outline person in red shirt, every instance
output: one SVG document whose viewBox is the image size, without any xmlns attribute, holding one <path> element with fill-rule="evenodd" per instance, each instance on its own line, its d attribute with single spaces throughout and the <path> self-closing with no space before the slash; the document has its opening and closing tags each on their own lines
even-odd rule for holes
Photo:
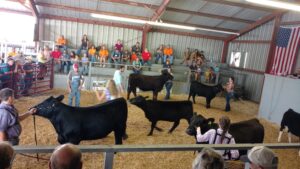
<svg viewBox="0 0 300 169">
<path fill-rule="evenodd" d="M 116 44 L 115 45 L 115 50 L 117 50 L 121 52 L 122 54 L 123 50 L 123 44 L 122 44 L 120 39 L 118 39 Z"/>
<path fill-rule="evenodd" d="M 60 71 L 61 67 L 61 58 L 62 54 L 58 47 L 55 47 L 55 50 L 51 52 L 51 56 L 54 60 L 54 71 L 56 72 L 60 72 L 61 70 Z"/>
<path fill-rule="evenodd" d="M 151 66 L 151 54 L 148 50 L 146 47 L 142 53 L 142 55 L 143 65 L 148 64 L 146 65 Z"/>
</svg>

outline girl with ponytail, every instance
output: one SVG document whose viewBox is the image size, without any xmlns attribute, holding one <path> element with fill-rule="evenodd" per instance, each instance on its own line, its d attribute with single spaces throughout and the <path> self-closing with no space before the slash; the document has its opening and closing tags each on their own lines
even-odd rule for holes
<svg viewBox="0 0 300 169">
<path fill-rule="evenodd" d="M 196 139 L 197 137 L 197 142 L 207 142 L 210 144 L 235 144 L 235 140 L 232 136 L 232 135 L 228 133 L 228 132 L 230 125 L 230 119 L 226 116 L 222 116 L 219 120 L 219 128 L 217 129 L 211 129 L 206 132 L 207 133 L 202 134 L 201 132 L 201 128 L 199 127 L 197 127 L 197 132 Z M 239 155 L 239 154 L 238 150 L 221 150 L 219 151 L 218 151 L 223 157 L 226 160 L 234 159 L 238 159 Z"/>
</svg>

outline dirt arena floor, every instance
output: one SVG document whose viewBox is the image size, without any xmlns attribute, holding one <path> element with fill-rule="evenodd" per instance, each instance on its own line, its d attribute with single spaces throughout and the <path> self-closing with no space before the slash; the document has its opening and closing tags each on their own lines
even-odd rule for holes
<svg viewBox="0 0 300 169">
<path fill-rule="evenodd" d="M 158 122 L 158 126 L 165 130 L 162 133 L 155 130 L 153 136 L 147 136 L 150 128 L 150 122 L 146 119 L 142 110 L 133 105 L 128 104 L 129 112 L 127 123 L 127 131 L 129 138 L 123 142 L 123 144 L 130 145 L 168 144 L 195 144 L 195 139 L 184 132 L 188 125 L 186 121 L 182 120 L 180 124 L 172 134 L 167 133 L 168 129 L 172 127 L 172 123 L 166 122 Z M 148 153 L 119 153 L 115 155 L 114 162 L 114 169 L 189 169 L 195 157 L 194 152 L 150 152 Z M 247 101 L 238 101 L 232 102 L 232 111 L 228 113 L 223 111 L 225 103 L 225 99 L 220 97 L 215 98 L 211 103 L 212 108 L 207 110 L 204 106 L 205 100 L 198 97 L 194 106 L 194 111 L 200 113 L 206 117 L 214 117 L 217 121 L 220 116 L 227 114 L 232 122 L 236 122 L 252 118 L 257 115 L 259 105 L 255 103 Z M 58 145 L 57 136 L 54 129 L 49 121 L 43 118 L 37 117 L 37 133 L 38 145 Z M 274 150 L 279 158 L 280 169 L 300 169 L 300 158 L 298 155 L 298 150 Z M 67 103 L 67 92 L 62 90 L 55 90 L 39 96 L 31 97 L 24 97 L 17 100 L 15 104 L 19 112 L 25 112 L 27 108 L 40 102 L 51 95 L 56 96 L 60 94 L 65 94 L 64 102 Z M 18 154 L 13 164 L 13 169 L 43 169 L 48 168 L 48 161 L 38 160 L 22 156 Z M 35 145 L 34 138 L 33 118 L 30 117 L 20 123 L 23 129 L 20 145 Z M 98 169 L 103 167 L 103 154 L 97 153 L 91 154 L 83 154 L 84 169 Z M 264 143 L 276 143 L 277 139 L 279 126 L 270 123 L 262 119 L 259 119 L 265 128 L 265 136 Z M 98 103 L 93 92 L 82 92 L 81 103 L 82 106 L 90 106 Z M 110 145 L 114 144 L 114 137 L 112 133 L 107 137 L 100 140 L 80 142 L 86 145 Z M 172 100 L 183 100 L 187 99 L 187 95 L 172 95 Z M 237 162 L 229 168 L 237 169 L 241 167 L 241 163 Z M 41 157 L 49 159 L 50 154 L 40 154 Z M 287 143 L 287 134 L 285 133 L 282 141 Z M 297 138 L 293 136 L 292 142 L 300 142 Z M 159 94 L 159 99 L 163 99 L 163 94 Z M 152 94 L 146 93 L 142 95 L 150 95 L 152 98 Z"/>
</svg>

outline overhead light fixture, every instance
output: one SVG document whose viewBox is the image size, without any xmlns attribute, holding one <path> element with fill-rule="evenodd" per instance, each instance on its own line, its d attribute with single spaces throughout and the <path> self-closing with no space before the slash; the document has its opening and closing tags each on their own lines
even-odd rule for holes
<svg viewBox="0 0 300 169">
<path fill-rule="evenodd" d="M 145 20 L 136 19 L 121 17 L 107 15 L 97 14 L 91 14 L 92 17 L 99 18 L 107 20 L 121 21 L 133 23 L 144 24 L 146 24 L 147 21 Z"/>
<path fill-rule="evenodd" d="M 195 27 L 180 25 L 168 23 L 158 22 L 149 21 L 145 23 L 147 23 L 147 24 L 155 26 L 167 27 L 172 28 L 183 29 L 187 30 L 191 30 L 195 31 L 197 28 Z"/>
<path fill-rule="evenodd" d="M 258 4 L 272 7 L 285 9 L 300 12 L 300 5 L 295 4 L 286 2 L 271 0 L 245 0 L 248 2 L 254 3 Z"/>
<path fill-rule="evenodd" d="M 147 24 L 155 26 L 165 27 L 172 28 L 188 30 L 193 30 L 191 31 L 200 30 L 206 31 L 219 33 L 230 34 L 239 35 L 239 33 L 226 31 L 222 31 L 213 29 L 209 29 L 205 28 L 188 26 L 181 25 L 169 23 L 165 23 L 161 21 L 159 22 L 149 21 L 145 20 L 128 18 L 122 17 L 112 16 L 108 15 L 96 14 L 92 13 L 91 16 L 95 18 L 98 18 L 107 20 L 120 21 L 133 23 L 142 24 Z"/>
</svg>

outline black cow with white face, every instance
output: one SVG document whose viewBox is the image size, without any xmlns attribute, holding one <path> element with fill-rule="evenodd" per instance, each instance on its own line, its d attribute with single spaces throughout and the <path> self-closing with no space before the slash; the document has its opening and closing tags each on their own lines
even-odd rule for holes
<svg viewBox="0 0 300 169">
<path fill-rule="evenodd" d="M 140 108 L 144 111 L 146 118 L 152 123 L 151 125 L 151 129 L 148 135 L 152 135 L 153 133 L 154 128 L 158 130 L 159 131 L 161 131 L 161 129 L 155 126 L 158 121 L 165 121 L 174 122 L 173 126 L 172 127 L 169 131 L 170 134 L 179 124 L 181 119 L 185 119 L 189 122 L 193 114 L 193 106 L 191 102 L 189 101 L 162 101 L 146 100 L 146 97 L 140 96 L 135 97 L 137 98 L 133 98 L 129 100 L 131 104 L 133 104 Z"/>
<path fill-rule="evenodd" d="M 254 118 L 255 119 L 252 119 L 235 123 L 231 123 L 230 127 L 228 131 L 234 138 L 235 139 L 236 143 L 263 143 L 264 135 L 264 128 L 262 124 L 260 123 L 258 119 Z M 208 130 L 212 129 L 216 129 L 218 128 L 218 124 L 214 122 L 215 118 L 209 118 L 207 119 L 201 115 L 194 114 L 190 121 L 189 127 L 186 130 L 187 135 L 196 136 L 196 128 L 199 127 L 201 128 L 201 133 L 203 134 L 207 132 Z M 241 152 L 240 150 L 240 155 L 246 154 L 246 151 L 242 150 Z"/>
<path fill-rule="evenodd" d="M 288 139 L 291 144 L 291 132 L 294 135 L 299 137 L 300 139 L 300 114 L 296 112 L 292 109 L 288 109 L 284 114 L 282 119 L 281 124 L 278 140 L 279 143 L 281 140 L 282 135 L 283 131 L 287 126 L 288 129 Z M 300 151 L 299 154 L 300 156 Z"/>
<path fill-rule="evenodd" d="M 55 129 L 58 135 L 58 142 L 61 144 L 68 143 L 79 144 L 81 140 L 91 140 L 103 138 L 107 136 L 110 132 L 114 131 L 115 139 L 115 144 L 122 144 L 122 136 L 125 140 L 127 138 L 126 131 L 127 113 L 128 115 L 127 104 L 125 98 L 120 98 L 90 107 L 72 107 L 65 104 L 61 102 L 65 96 L 62 95 L 56 98 L 52 97 L 52 96 L 37 105 L 33 107 L 37 109 L 36 115 L 41 116 L 47 119 L 51 122 Z"/>
<path fill-rule="evenodd" d="M 129 76 L 127 92 L 127 99 L 131 98 L 130 97 L 131 92 L 133 92 L 133 93 L 136 98 L 136 89 L 137 87 L 142 90 L 145 91 L 153 91 L 153 100 L 157 100 L 157 96 L 159 92 L 163 89 L 164 84 L 169 80 L 173 80 L 173 76 L 166 70 L 163 70 L 161 75 L 157 76 L 150 76 L 139 74 L 130 74 Z"/>
<path fill-rule="evenodd" d="M 210 103 L 211 101 L 216 95 L 217 94 L 223 90 L 223 88 L 221 84 L 219 84 L 215 86 L 209 86 L 196 81 L 192 81 L 190 86 L 190 90 L 188 98 L 189 101 L 191 96 L 192 96 L 194 105 L 195 103 L 195 97 L 196 95 L 205 97 L 206 99 L 206 108 L 210 108 Z"/>
</svg>

